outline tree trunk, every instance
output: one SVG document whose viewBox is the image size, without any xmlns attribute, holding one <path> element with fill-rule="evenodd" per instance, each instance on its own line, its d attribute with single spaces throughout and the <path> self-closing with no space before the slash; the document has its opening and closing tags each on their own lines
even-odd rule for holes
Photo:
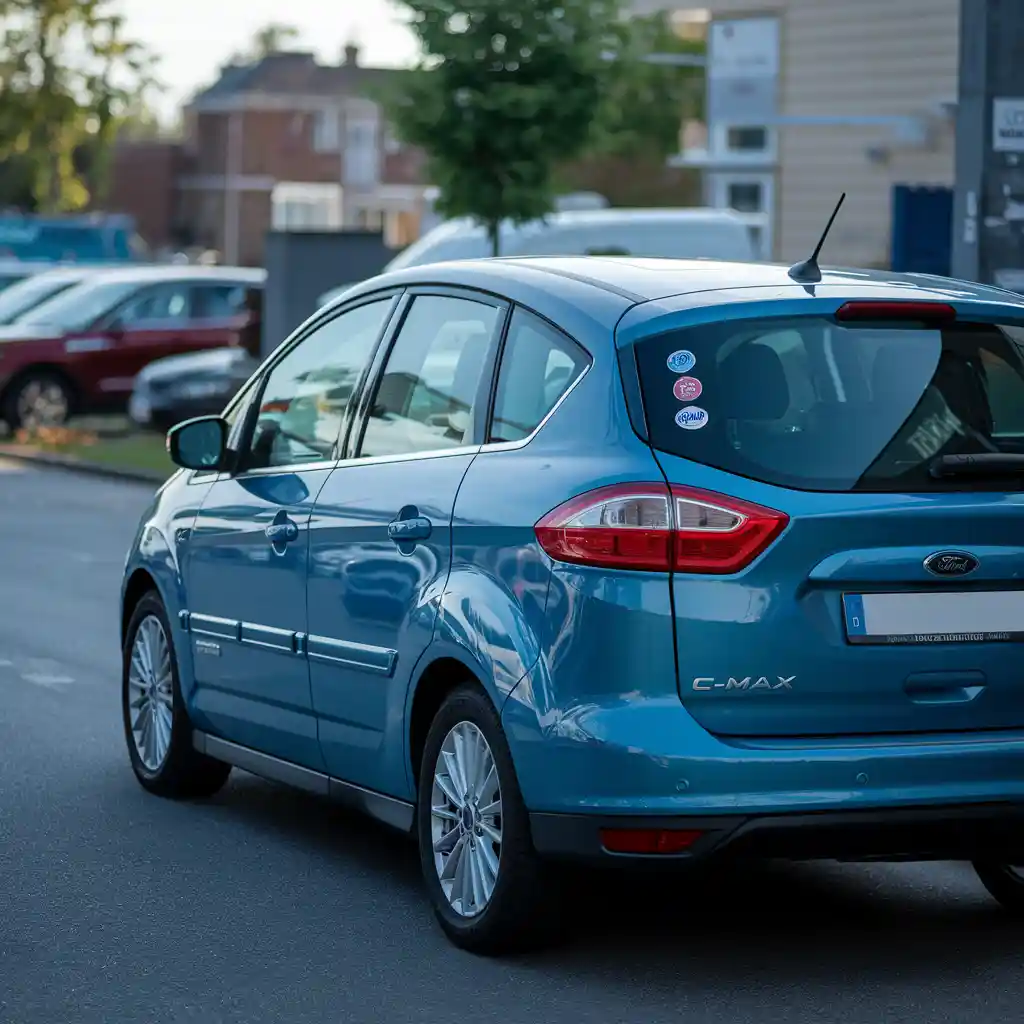
<svg viewBox="0 0 1024 1024">
<path fill-rule="evenodd" d="M 492 258 L 500 256 L 500 221 L 492 221 L 487 224 L 488 237 L 490 241 Z"/>
</svg>

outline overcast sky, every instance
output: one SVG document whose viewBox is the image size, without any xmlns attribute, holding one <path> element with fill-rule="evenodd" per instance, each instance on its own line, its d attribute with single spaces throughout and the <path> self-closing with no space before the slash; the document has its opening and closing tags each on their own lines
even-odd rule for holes
<svg viewBox="0 0 1024 1024">
<path fill-rule="evenodd" d="M 158 102 L 161 109 L 167 113 L 198 87 L 213 81 L 221 64 L 247 44 L 257 30 L 269 22 L 291 23 L 302 32 L 301 47 L 316 52 L 323 61 L 338 62 L 346 42 L 353 41 L 361 46 L 361 62 L 381 66 L 398 66 L 410 63 L 415 55 L 415 41 L 402 23 L 400 8 L 390 0 L 204 0 L 119 0 L 128 22 L 128 36 L 144 42 L 161 58 L 159 76 L 168 89 Z"/>
</svg>

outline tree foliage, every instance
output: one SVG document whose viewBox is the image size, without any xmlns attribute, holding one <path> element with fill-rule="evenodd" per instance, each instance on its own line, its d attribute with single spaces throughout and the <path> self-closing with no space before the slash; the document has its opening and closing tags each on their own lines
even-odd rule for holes
<svg viewBox="0 0 1024 1024">
<path fill-rule="evenodd" d="M 702 117 L 704 76 L 702 68 L 649 63 L 645 58 L 652 54 L 703 55 L 705 44 L 684 40 L 673 30 L 666 13 L 659 12 L 650 16 L 624 19 L 615 26 L 616 41 L 613 60 L 609 63 L 603 102 L 595 123 L 592 153 L 603 156 L 658 161 L 678 152 L 680 128 L 683 120 Z"/>
<path fill-rule="evenodd" d="M 103 187 L 109 155 L 121 118 L 152 83 L 153 60 L 143 46 L 125 36 L 124 20 L 113 0 L 0 0 L 0 189 L 9 184 L 13 194 L 0 193 L 0 205 L 18 201 L 47 212 L 80 208 Z"/>
<path fill-rule="evenodd" d="M 441 194 L 436 207 L 445 217 L 472 216 L 487 227 L 494 253 L 498 252 L 501 221 L 523 222 L 547 214 L 553 205 L 556 168 L 582 153 L 592 139 L 592 126 L 604 101 L 608 63 L 604 55 L 619 41 L 614 29 L 619 3 L 610 0 L 404 0 L 424 55 L 418 67 L 403 75 L 387 109 L 399 137 L 427 152 L 429 175 Z"/>
<path fill-rule="evenodd" d="M 255 32 L 249 45 L 233 57 L 235 63 L 244 64 L 255 63 L 272 54 L 288 51 L 297 43 L 301 35 L 299 29 L 290 23 L 270 22 Z"/>
</svg>

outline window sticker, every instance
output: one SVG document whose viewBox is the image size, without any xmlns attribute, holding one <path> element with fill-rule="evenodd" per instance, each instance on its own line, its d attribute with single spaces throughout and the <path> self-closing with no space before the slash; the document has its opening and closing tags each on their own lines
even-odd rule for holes
<svg viewBox="0 0 1024 1024">
<path fill-rule="evenodd" d="M 667 359 L 667 365 L 670 370 L 677 374 L 686 374 L 693 368 L 696 362 L 696 358 L 692 352 L 688 350 L 677 350 L 669 355 Z"/>
<path fill-rule="evenodd" d="M 691 376 L 682 376 L 677 379 L 673 387 L 673 392 L 677 400 L 684 402 L 691 402 L 696 400 L 702 393 L 703 388 L 700 380 Z"/>
<path fill-rule="evenodd" d="M 676 425 L 682 429 L 689 430 L 694 430 L 701 429 L 707 425 L 709 418 L 708 413 L 703 408 L 696 406 L 686 406 L 678 411 L 675 416 Z"/>
</svg>

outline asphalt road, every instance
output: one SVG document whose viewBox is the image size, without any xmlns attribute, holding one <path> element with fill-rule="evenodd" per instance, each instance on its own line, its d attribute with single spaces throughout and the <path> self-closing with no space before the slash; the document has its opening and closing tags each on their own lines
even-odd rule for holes
<svg viewBox="0 0 1024 1024">
<path fill-rule="evenodd" d="M 1009 924 L 964 866 L 768 866 L 701 883 L 591 880 L 584 886 L 577 937 L 562 950 L 501 962 L 476 959 L 445 944 L 421 895 L 411 844 L 328 804 L 237 772 L 222 794 L 206 804 L 177 805 L 145 795 L 131 776 L 119 723 L 116 597 L 124 554 L 149 493 L 146 488 L 0 463 L 0 1021 L 16 1024 L 103 1024 L 439 1022 L 667 1022 L 863 1024 L 1012 1021 L 1024 1003 L 1024 928 Z"/>
</svg>

